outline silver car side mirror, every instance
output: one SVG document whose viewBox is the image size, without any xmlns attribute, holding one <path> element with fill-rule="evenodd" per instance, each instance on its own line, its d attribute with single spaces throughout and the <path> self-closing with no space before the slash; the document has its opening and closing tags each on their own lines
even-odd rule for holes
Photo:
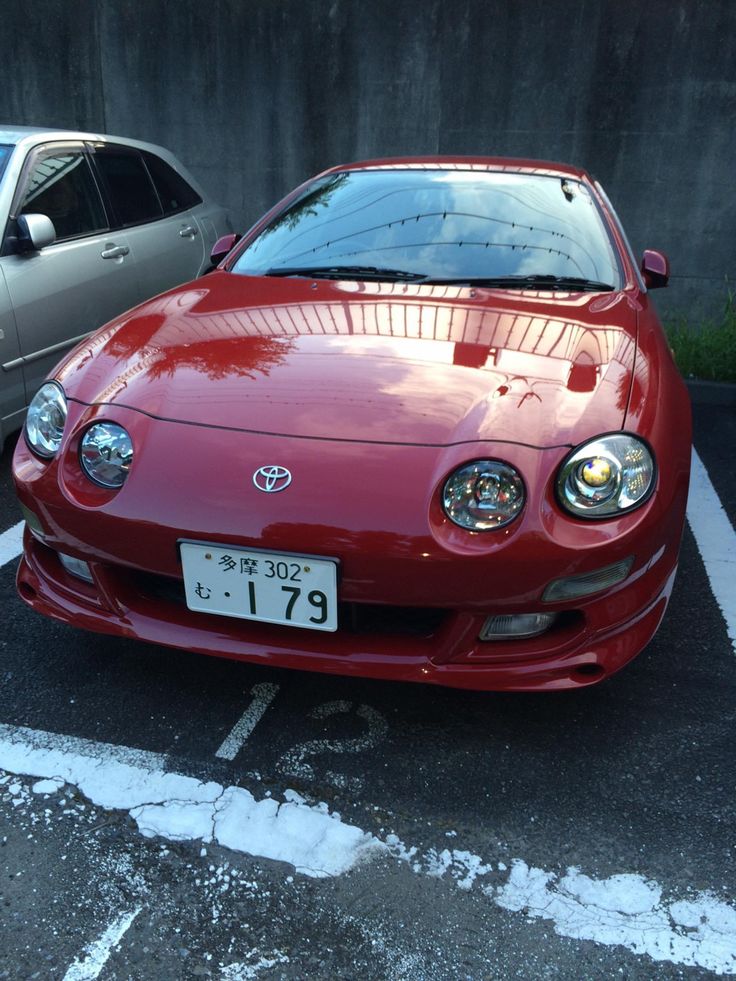
<svg viewBox="0 0 736 981">
<path fill-rule="evenodd" d="M 29 242 L 33 250 L 38 251 L 52 244 L 56 238 L 55 228 L 50 218 L 42 214 L 25 214 L 19 216 L 17 220 L 21 240 L 27 246 Z"/>
</svg>

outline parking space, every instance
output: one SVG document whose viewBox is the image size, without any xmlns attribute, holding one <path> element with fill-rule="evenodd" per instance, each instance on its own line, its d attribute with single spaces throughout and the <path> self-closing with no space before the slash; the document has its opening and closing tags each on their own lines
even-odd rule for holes
<svg viewBox="0 0 736 981">
<path fill-rule="evenodd" d="M 0 763 L 8 772 L 0 786 L 1 978 L 179 977 L 420 979 L 566 977 L 674 978 L 736 973 L 736 940 L 733 735 L 736 712 L 736 654 L 714 578 L 728 582 L 726 571 L 710 569 L 696 521 L 686 529 L 677 584 L 665 622 L 650 647 L 627 669 L 599 687 L 554 695 L 500 695 L 280 671 L 83 633 L 38 617 L 14 597 L 15 559 L 0 564 Z M 733 536 L 736 496 L 728 477 L 736 436 L 731 410 L 696 406 L 696 449 Z M 0 534 L 20 519 L 9 484 L 10 447 L 0 461 Z"/>
</svg>

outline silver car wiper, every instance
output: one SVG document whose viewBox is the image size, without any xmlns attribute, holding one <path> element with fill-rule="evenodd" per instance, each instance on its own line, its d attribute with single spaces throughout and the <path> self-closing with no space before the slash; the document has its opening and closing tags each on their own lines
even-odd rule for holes
<svg viewBox="0 0 736 981">
<path fill-rule="evenodd" d="M 429 277 L 425 280 L 428 284 L 459 285 L 506 288 L 513 289 L 538 288 L 577 291 L 612 291 L 617 287 L 608 283 L 592 280 L 582 277 L 571 277 L 542 274 L 523 276 L 475 277 L 459 277 L 448 279 Z"/>
<path fill-rule="evenodd" d="M 353 265 L 335 265 L 333 266 L 277 266 L 269 269 L 262 275 L 269 276 L 300 276 L 312 278 L 358 279 L 414 281 L 424 281 L 427 277 L 423 274 L 403 270 L 373 266 Z"/>
</svg>

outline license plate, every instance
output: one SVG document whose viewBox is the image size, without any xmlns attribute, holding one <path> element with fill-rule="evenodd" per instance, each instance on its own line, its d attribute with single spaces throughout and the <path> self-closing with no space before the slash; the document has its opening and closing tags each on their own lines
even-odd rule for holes
<svg viewBox="0 0 736 981">
<path fill-rule="evenodd" d="M 333 632 L 337 630 L 337 565 L 335 561 L 292 554 L 181 542 L 180 547 L 187 606 L 191 610 L 265 622 Z"/>
</svg>

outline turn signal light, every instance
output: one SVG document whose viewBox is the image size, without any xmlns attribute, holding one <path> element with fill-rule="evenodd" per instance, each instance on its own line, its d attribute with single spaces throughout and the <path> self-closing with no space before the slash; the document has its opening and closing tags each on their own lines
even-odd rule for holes
<svg viewBox="0 0 736 981">
<path fill-rule="evenodd" d="M 584 574 L 554 580 L 546 587 L 542 598 L 543 602 L 556 602 L 583 597 L 609 588 L 623 581 L 628 575 L 634 560 L 634 556 L 630 556 L 625 559 L 612 565 Z"/>
<path fill-rule="evenodd" d="M 35 537 L 41 541 L 44 541 L 45 533 L 42 525 L 37 515 L 29 509 L 22 503 L 19 504 L 26 523 L 30 531 Z"/>
</svg>

